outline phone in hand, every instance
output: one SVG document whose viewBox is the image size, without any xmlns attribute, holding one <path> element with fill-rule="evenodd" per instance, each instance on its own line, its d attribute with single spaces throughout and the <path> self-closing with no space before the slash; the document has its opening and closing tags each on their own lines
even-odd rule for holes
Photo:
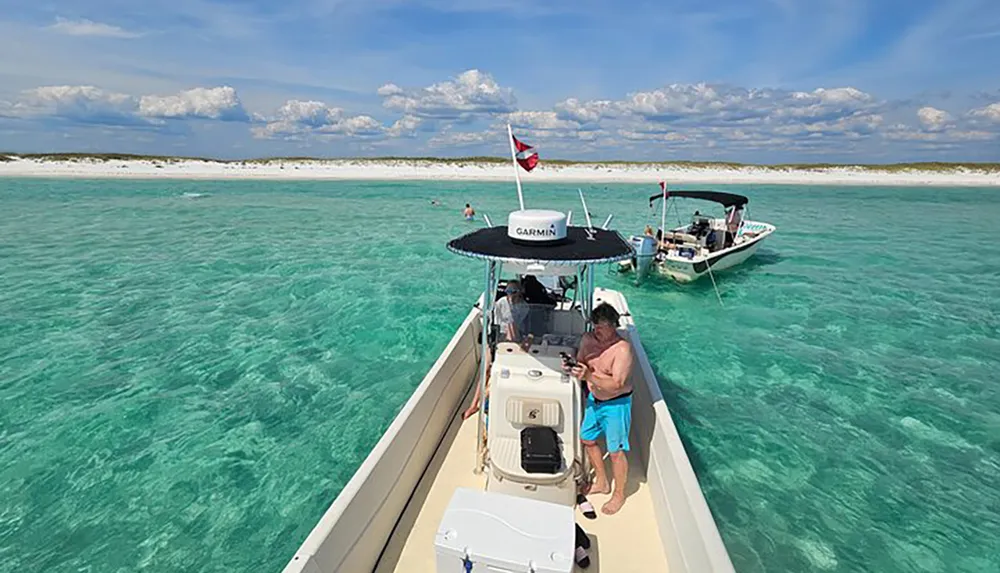
<svg viewBox="0 0 1000 573">
<path fill-rule="evenodd" d="M 560 352 L 564 365 L 570 367 L 570 368 L 574 367 L 578 364 L 575 358 L 565 352 Z"/>
</svg>

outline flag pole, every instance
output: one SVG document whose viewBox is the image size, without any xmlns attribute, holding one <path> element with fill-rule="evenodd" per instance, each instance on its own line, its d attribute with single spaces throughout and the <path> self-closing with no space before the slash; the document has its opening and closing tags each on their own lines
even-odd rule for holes
<svg viewBox="0 0 1000 573">
<path fill-rule="evenodd" d="M 507 126 L 508 134 L 508 140 L 510 147 L 513 166 L 514 167 L 516 180 L 520 210 L 525 210 L 523 198 L 522 189 L 515 149 L 511 126 L 508 122 Z"/>
</svg>

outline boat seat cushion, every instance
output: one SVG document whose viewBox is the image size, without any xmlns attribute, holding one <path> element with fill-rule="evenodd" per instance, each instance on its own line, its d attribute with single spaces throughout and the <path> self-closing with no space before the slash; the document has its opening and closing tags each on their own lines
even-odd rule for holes
<svg viewBox="0 0 1000 573">
<path fill-rule="evenodd" d="M 561 420 L 561 407 L 560 402 L 553 400 L 511 397 L 506 400 L 505 409 L 505 414 L 507 421 L 514 425 L 535 426 L 545 426 L 553 428 L 559 427 Z"/>
</svg>

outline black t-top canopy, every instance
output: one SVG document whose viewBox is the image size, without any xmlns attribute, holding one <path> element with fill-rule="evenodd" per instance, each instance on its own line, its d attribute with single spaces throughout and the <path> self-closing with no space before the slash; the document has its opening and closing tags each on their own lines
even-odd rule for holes
<svg viewBox="0 0 1000 573">
<path fill-rule="evenodd" d="M 594 264 L 624 260 L 633 257 L 633 248 L 616 231 L 597 229 L 589 230 L 583 227 L 568 227 L 566 238 L 558 243 L 537 245 L 513 240 L 507 235 L 507 226 L 498 226 L 478 230 L 449 241 L 447 247 L 450 251 L 468 257 L 505 262 L 540 263 L 571 265 Z M 593 233 L 593 240 L 588 239 L 589 233 Z"/>
<path fill-rule="evenodd" d="M 683 190 L 673 191 L 667 190 L 668 197 L 682 197 L 698 199 L 719 203 L 726 207 L 734 206 L 741 207 L 748 203 L 748 198 L 741 195 L 723 192 L 691 190 Z M 649 203 L 652 207 L 654 200 L 663 198 L 663 193 L 659 193 L 649 197 Z"/>
</svg>

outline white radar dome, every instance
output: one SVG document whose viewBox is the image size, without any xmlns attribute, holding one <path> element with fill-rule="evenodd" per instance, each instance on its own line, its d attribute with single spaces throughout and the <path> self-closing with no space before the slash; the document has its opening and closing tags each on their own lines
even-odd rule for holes
<svg viewBox="0 0 1000 573">
<path fill-rule="evenodd" d="M 510 213 L 508 220 L 508 236 L 513 239 L 526 242 L 543 243 L 558 241 L 566 238 L 567 232 L 567 218 L 564 213 L 552 210 L 521 210 Z"/>
</svg>

